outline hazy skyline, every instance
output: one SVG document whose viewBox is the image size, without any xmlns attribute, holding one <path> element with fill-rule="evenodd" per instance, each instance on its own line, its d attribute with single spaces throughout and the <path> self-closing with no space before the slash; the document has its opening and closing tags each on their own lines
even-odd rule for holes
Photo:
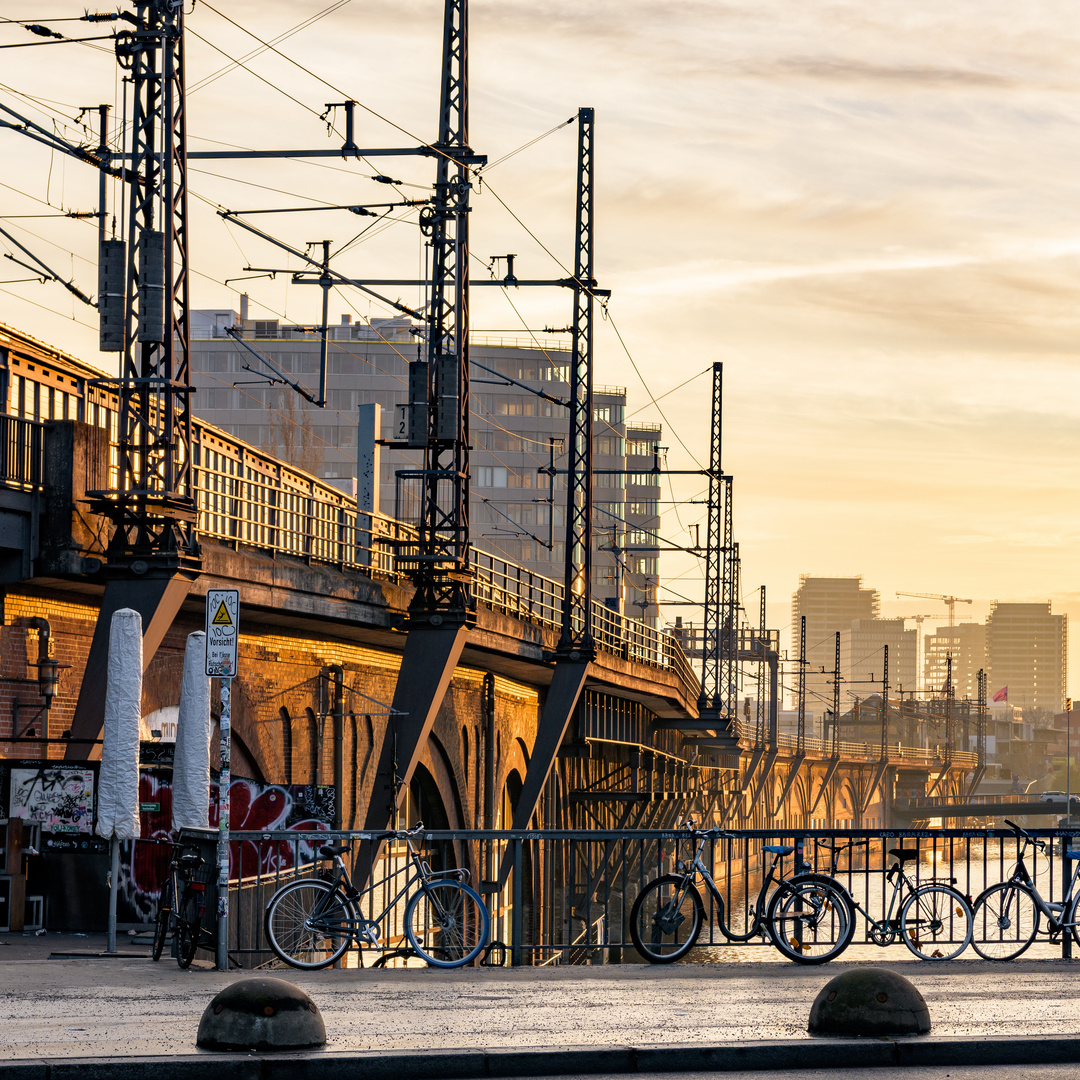
<svg viewBox="0 0 1080 1080">
<path fill-rule="evenodd" d="M 471 5 L 471 143 L 493 161 L 590 105 L 597 109 L 597 277 L 614 294 L 609 309 L 652 394 L 660 395 L 721 360 L 725 363 L 725 470 L 733 472 L 745 594 L 764 581 L 782 627 L 800 574 L 862 574 L 883 596 L 883 615 L 933 612 L 930 601 L 891 599 L 896 589 L 974 597 L 962 616 L 982 618 L 993 600 L 1052 600 L 1055 611 L 1080 615 L 1072 552 L 1080 532 L 1080 366 L 1076 362 L 1080 285 L 1079 144 L 1076 10 L 1065 3 L 898 3 L 518 2 L 474 0 Z M 208 149 L 210 139 L 255 147 L 333 145 L 315 114 L 348 94 L 422 139 L 435 138 L 442 3 L 350 0 L 279 46 L 334 88 L 265 51 L 247 63 L 266 83 L 239 68 L 199 84 L 255 44 L 203 2 L 189 16 L 190 146 Z M 194 292 L 198 307 L 235 306 L 237 294 L 221 285 L 248 265 L 286 267 L 267 245 L 219 222 L 212 203 L 235 209 L 324 202 L 385 201 L 389 187 L 359 178 L 371 170 L 334 162 L 261 166 L 192 162 Z M 565 263 L 571 256 L 575 135 L 571 125 L 495 168 L 474 200 L 473 251 L 480 260 L 512 250 L 522 275 L 559 271 L 494 198 L 496 192 Z M 110 52 L 64 45 L 5 50 L 0 84 L 50 101 L 33 118 L 114 99 L 117 72 Z M 94 209 L 96 174 L 4 130 L 0 216 L 45 212 L 28 194 L 71 209 Z M 0 318 L 97 364 L 95 319 L 58 286 L 6 283 L 25 274 L 5 261 L 0 268 Z M 83 222 L 20 219 L 2 225 L 91 293 L 96 289 L 93 228 Z M 416 272 L 422 255 L 416 227 L 402 223 L 343 257 L 343 268 L 380 276 Z M 330 4 L 217 1 L 216 9 L 268 41 Z M 659 404 L 700 463 L 707 456 L 708 376 L 703 375 Z M 315 322 L 319 291 L 289 286 L 281 277 L 236 284 L 269 316 Z M 328 212 L 262 220 L 271 231 L 299 245 L 328 235 L 341 243 L 361 231 L 363 220 Z M 598 323 L 596 381 L 627 385 L 635 409 L 649 401 L 609 325 Z M 511 299 L 531 327 L 566 324 L 568 296 L 519 292 Z M 473 327 L 480 332 L 521 325 L 499 290 L 476 290 Z M 700 595 L 700 561 L 691 556 L 664 555 L 665 596 Z M 675 543 L 690 543 L 703 506 L 667 507 L 664 532 Z M 415 197 L 432 181 L 430 161 L 393 162 L 392 172 Z M 400 145 L 410 138 L 361 112 L 361 145 Z M 0 0 L 0 16 L 41 19 L 36 3 Z M 367 301 L 334 296 L 331 311 L 369 313 Z M 671 466 L 695 466 L 668 430 Z M 703 485 L 674 479 L 676 498 L 695 498 Z M 1073 646 L 1070 685 L 1080 688 L 1080 647 Z M 29 37 L 17 27 L 0 27 L 0 44 Z M 102 28 L 66 22 L 64 33 L 97 34 Z M 654 406 L 635 418 L 662 419 Z M 23 108 L 6 88 L 0 101 Z"/>
</svg>

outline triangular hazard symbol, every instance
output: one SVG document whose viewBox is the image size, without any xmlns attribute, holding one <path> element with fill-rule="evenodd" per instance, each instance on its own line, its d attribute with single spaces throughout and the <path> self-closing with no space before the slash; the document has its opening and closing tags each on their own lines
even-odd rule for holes
<svg viewBox="0 0 1080 1080">
<path fill-rule="evenodd" d="M 234 625 L 223 600 L 219 606 L 218 610 L 212 620 L 212 625 Z"/>
</svg>

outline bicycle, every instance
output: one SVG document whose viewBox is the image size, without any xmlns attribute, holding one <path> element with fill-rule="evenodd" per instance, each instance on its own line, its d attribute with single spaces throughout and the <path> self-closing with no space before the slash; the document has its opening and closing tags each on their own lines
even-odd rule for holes
<svg viewBox="0 0 1080 1080">
<path fill-rule="evenodd" d="M 205 861 L 195 852 L 180 853 L 185 850 L 180 844 L 172 843 L 173 855 L 170 861 L 170 871 L 161 891 L 152 950 L 152 959 L 157 962 L 163 953 L 165 942 L 171 930 L 176 944 L 176 959 L 181 970 L 189 968 L 199 947 L 214 948 L 216 943 L 212 935 L 202 924 L 205 911 L 205 897 L 206 883 L 194 880 L 194 876 Z M 174 897 L 179 895 L 180 899 L 174 910 Z"/>
<path fill-rule="evenodd" d="M 362 892 L 353 886 L 342 856 L 350 850 L 348 844 L 322 846 L 318 854 L 333 861 L 333 872 L 293 881 L 279 889 L 270 900 L 265 913 L 265 930 L 270 947 L 278 957 L 294 967 L 310 970 L 326 968 L 340 959 L 352 943 L 385 952 L 400 952 L 397 945 L 379 945 L 388 915 L 417 881 L 421 887 L 409 898 L 404 911 L 404 932 L 411 949 L 430 966 L 445 968 L 466 966 L 480 954 L 486 944 L 491 920 L 482 898 L 467 884 L 468 870 L 432 871 L 412 843 L 424 828 L 420 822 L 411 829 L 390 831 L 374 835 L 374 841 L 404 840 L 409 856 L 405 866 L 374 882 Z M 381 912 L 370 920 L 358 912 L 360 897 L 404 874 L 407 880 Z"/>
<path fill-rule="evenodd" d="M 1046 852 L 1047 843 L 1032 836 L 1018 825 L 1006 819 L 1005 823 L 1013 830 L 1018 846 L 1017 861 L 1010 878 L 984 890 L 976 899 L 973 907 L 975 926 L 973 946 L 980 957 L 990 960 L 1008 960 L 1020 956 L 1031 944 L 1039 930 L 1041 916 L 1046 915 L 1050 940 L 1060 933 L 1069 932 L 1080 945 L 1080 929 L 1077 925 L 1080 893 L 1073 894 L 1080 868 L 1080 850 L 1071 850 L 1063 846 L 1062 857 L 1075 863 L 1062 902 L 1044 901 L 1026 866 L 1024 856 L 1030 845 Z"/>
<path fill-rule="evenodd" d="M 735 835 L 718 830 L 696 831 L 692 820 L 685 823 L 690 837 L 699 841 L 693 859 L 678 864 L 679 873 L 663 875 L 646 885 L 634 902 L 630 916 L 630 933 L 637 951 L 651 963 L 671 963 L 685 956 L 695 944 L 704 921 L 704 906 L 696 883 L 699 876 L 704 882 L 716 906 L 717 926 L 728 941 L 745 942 L 756 936 L 767 937 L 786 958 L 802 964 L 822 964 L 840 953 L 848 937 L 848 905 L 832 880 L 821 875 L 802 873 L 788 880 L 776 874 L 782 859 L 796 851 L 792 845 L 764 845 L 762 851 L 774 855 L 749 914 L 745 931 L 736 931 L 725 922 L 725 902 L 701 856 L 708 839 L 732 839 Z M 773 881 L 779 881 L 776 890 L 769 896 Z"/>
<path fill-rule="evenodd" d="M 973 925 L 972 904 L 955 886 L 956 879 L 931 879 L 921 884 L 912 881 L 904 871 L 904 863 L 918 859 L 917 848 L 891 848 L 887 853 L 897 861 L 885 871 L 886 884 L 892 881 L 893 887 L 884 917 L 876 920 L 862 907 L 843 883 L 836 879 L 838 857 L 844 852 L 869 844 L 869 840 L 853 840 L 841 846 L 828 839 L 816 839 L 815 844 L 831 852 L 830 877 L 846 898 L 850 913 L 848 945 L 854 936 L 857 911 L 866 919 L 869 941 L 881 947 L 889 946 L 899 938 L 913 954 L 921 959 L 936 961 L 954 959 L 962 953 L 971 941 Z M 962 932 L 958 943 L 956 937 L 957 921 Z"/>
</svg>

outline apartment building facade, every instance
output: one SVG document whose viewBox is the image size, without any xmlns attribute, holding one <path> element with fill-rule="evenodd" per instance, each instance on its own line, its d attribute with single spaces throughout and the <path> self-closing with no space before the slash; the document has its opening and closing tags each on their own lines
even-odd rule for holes
<svg viewBox="0 0 1080 1080">
<path fill-rule="evenodd" d="M 404 407 L 408 400 L 408 366 L 420 349 L 417 325 L 404 318 L 353 322 L 347 315 L 327 332 L 326 407 L 310 405 L 275 373 L 317 391 L 322 344 L 314 329 L 244 318 L 232 309 L 193 311 L 191 357 L 196 414 L 290 463 L 356 493 L 359 405 L 381 406 L 381 439 L 400 442 Z M 491 338 L 475 335 L 471 340 L 471 530 L 476 546 L 557 581 L 563 580 L 568 410 L 558 402 L 567 400 L 570 357 L 567 337 Z M 594 596 L 621 613 L 658 625 L 660 493 L 656 449 L 663 434 L 658 426 L 626 424 L 626 389 L 594 386 Z M 421 451 L 382 447 L 378 490 L 380 511 L 403 520 L 416 519 Z M 225 331 L 240 326 L 252 353 Z"/>
<path fill-rule="evenodd" d="M 862 577 L 821 577 L 805 574 L 800 576 L 799 588 L 792 596 L 791 645 L 789 656 L 798 659 L 801 618 L 806 616 L 806 684 L 807 706 L 817 711 L 832 707 L 836 632 L 850 632 L 854 620 L 877 618 L 880 608 L 880 597 L 877 590 L 864 588 Z M 842 694 L 841 711 L 846 711 L 847 694 Z"/>
</svg>

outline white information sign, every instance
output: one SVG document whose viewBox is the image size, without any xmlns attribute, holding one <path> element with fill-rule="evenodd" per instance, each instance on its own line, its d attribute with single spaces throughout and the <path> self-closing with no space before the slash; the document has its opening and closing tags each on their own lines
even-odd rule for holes
<svg viewBox="0 0 1080 1080">
<path fill-rule="evenodd" d="M 207 591 L 206 606 L 206 675 L 212 677 L 233 678 L 236 674 L 238 651 L 238 625 L 239 591 L 234 589 L 212 589 Z"/>
</svg>

